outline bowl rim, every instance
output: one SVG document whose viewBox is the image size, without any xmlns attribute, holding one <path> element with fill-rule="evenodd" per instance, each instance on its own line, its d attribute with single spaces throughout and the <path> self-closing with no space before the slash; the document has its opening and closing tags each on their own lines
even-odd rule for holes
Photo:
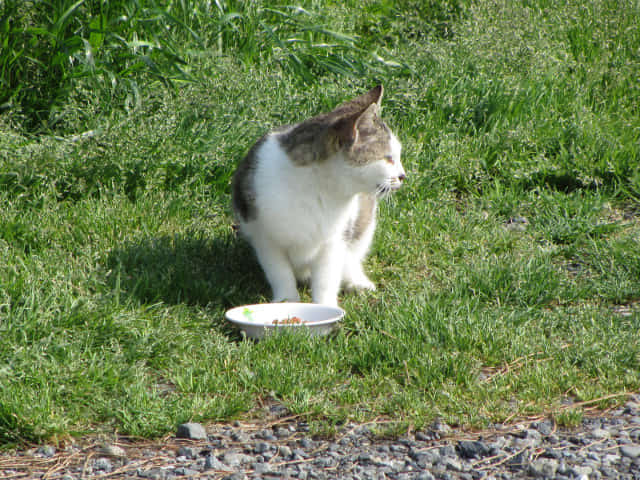
<svg viewBox="0 0 640 480">
<path fill-rule="evenodd" d="M 270 328 L 293 327 L 304 327 L 311 328 L 337 322 L 341 320 L 345 315 L 345 310 L 338 306 L 305 302 L 269 302 L 265 303 L 251 304 L 237 306 L 227 310 L 225 313 L 225 318 L 232 323 L 242 326 Z M 308 322 L 297 324 L 279 324 L 267 323 L 237 319 L 229 316 L 230 312 L 246 308 L 271 306 L 286 305 L 296 307 L 303 306 L 306 308 L 310 307 L 312 308 L 321 307 L 335 310 L 335 315 L 327 319 L 323 320 Z"/>
</svg>

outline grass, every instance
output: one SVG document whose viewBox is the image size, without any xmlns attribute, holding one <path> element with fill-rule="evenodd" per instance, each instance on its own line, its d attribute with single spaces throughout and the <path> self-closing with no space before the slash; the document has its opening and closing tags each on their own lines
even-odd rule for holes
<svg viewBox="0 0 640 480">
<path fill-rule="evenodd" d="M 62 81 L 48 79 L 38 87 L 57 98 L 51 105 L 35 105 L 7 82 L 0 131 L 0 444 L 40 442 L 63 435 L 107 431 L 147 437 L 164 435 L 182 421 L 222 421 L 256 414 L 265 402 L 278 401 L 325 432 L 345 420 L 389 419 L 395 431 L 426 426 L 436 417 L 471 428 L 529 415 L 547 414 L 566 425 L 582 417 L 581 403 L 567 411 L 566 399 L 606 407 L 624 400 L 624 393 L 640 389 L 640 207 L 639 12 L 635 2 L 516 2 L 302 2 L 299 10 L 265 2 L 193 2 L 138 2 L 139 10 L 124 26 L 96 29 L 80 23 L 118 19 L 118 12 L 91 12 L 92 2 L 82 2 L 66 17 L 71 44 L 101 32 L 112 41 L 96 61 L 102 76 L 62 62 Z M 377 293 L 341 295 L 347 315 L 338 333 L 325 339 L 290 334 L 257 343 L 242 340 L 222 319 L 227 307 L 268 300 L 269 289 L 248 246 L 233 236 L 228 183 L 236 165 L 254 141 L 270 127 L 301 120 L 365 90 L 379 81 L 385 84 L 384 115 L 403 141 L 408 184 L 381 208 L 379 225 L 367 268 L 378 287 Z M 175 57 L 160 55 L 155 73 L 139 58 L 146 50 L 130 50 L 107 34 L 120 32 L 124 41 L 143 34 Z M 107 62 L 116 49 L 122 49 L 121 65 Z M 526 218 L 516 229 L 509 219 Z M 59 3 L 62 14 L 73 4 Z"/>
</svg>

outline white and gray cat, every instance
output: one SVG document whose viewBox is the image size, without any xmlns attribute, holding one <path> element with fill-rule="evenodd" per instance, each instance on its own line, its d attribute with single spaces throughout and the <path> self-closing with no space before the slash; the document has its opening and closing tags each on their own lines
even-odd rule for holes
<svg viewBox="0 0 640 480">
<path fill-rule="evenodd" d="M 232 204 L 240 231 L 254 248 L 258 259 L 272 288 L 274 301 L 298 301 L 297 281 L 310 280 L 312 297 L 315 303 L 336 305 L 340 287 L 374 290 L 375 286 L 363 272 L 362 262 L 371 244 L 375 227 L 377 198 L 399 188 L 406 176 L 400 160 L 401 144 L 379 115 L 383 89 L 379 86 L 370 91 L 337 107 L 331 112 L 319 115 L 297 124 L 279 128 L 261 138 L 250 150 L 234 174 L 232 189 Z"/>
</svg>

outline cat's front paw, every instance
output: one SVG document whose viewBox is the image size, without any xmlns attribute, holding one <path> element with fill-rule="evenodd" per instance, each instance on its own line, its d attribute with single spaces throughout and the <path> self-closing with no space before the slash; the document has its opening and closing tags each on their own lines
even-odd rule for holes
<svg viewBox="0 0 640 480">
<path fill-rule="evenodd" d="M 364 290 L 375 291 L 376 287 L 374 283 L 366 277 L 365 277 L 345 283 L 346 288 L 350 290 Z"/>
</svg>

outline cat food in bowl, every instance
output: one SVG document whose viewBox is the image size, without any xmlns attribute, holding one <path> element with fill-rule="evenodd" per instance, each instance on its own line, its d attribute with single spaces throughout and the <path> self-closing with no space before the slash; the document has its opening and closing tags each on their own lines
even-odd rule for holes
<svg viewBox="0 0 640 480">
<path fill-rule="evenodd" d="M 307 322 L 296 316 L 292 316 L 294 317 L 290 317 L 279 319 L 275 319 L 271 322 L 275 325 L 291 325 L 304 324 Z"/>
<path fill-rule="evenodd" d="M 233 308 L 227 311 L 225 315 L 226 319 L 238 327 L 247 337 L 258 339 L 263 337 L 267 334 L 283 328 L 305 328 L 313 335 L 326 335 L 332 331 L 338 321 L 342 319 L 345 313 L 341 308 L 325 305 L 309 303 L 269 303 L 265 304 L 247 305 Z"/>
</svg>

